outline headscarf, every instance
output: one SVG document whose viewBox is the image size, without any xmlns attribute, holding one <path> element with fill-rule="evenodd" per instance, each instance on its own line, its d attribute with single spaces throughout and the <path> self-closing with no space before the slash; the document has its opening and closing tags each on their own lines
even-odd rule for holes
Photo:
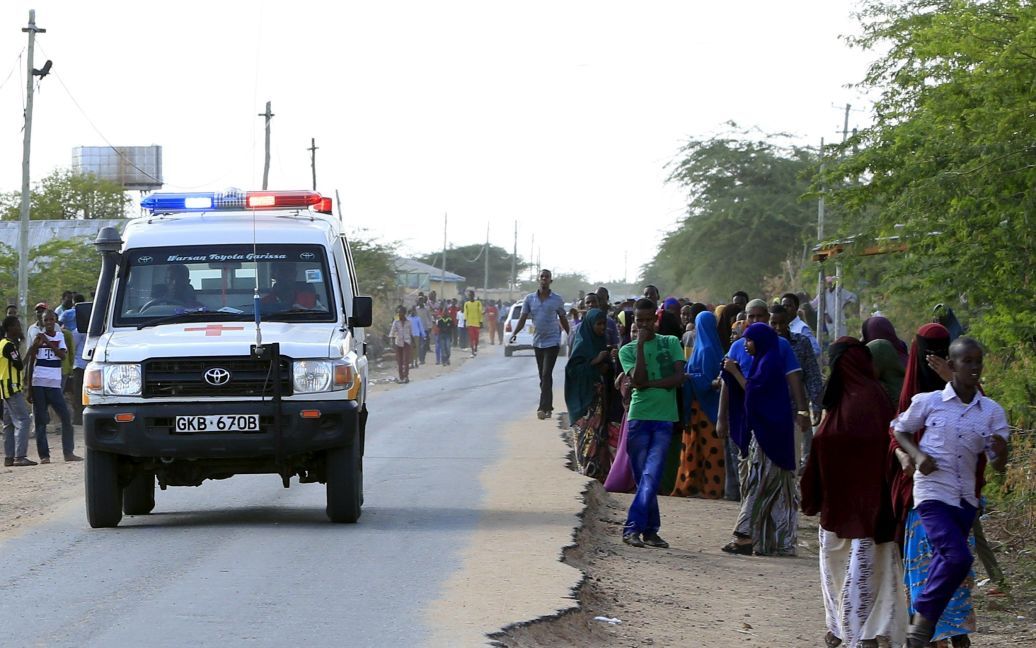
<svg viewBox="0 0 1036 648">
<path fill-rule="evenodd" d="M 898 408 L 899 414 L 909 408 L 912 399 L 916 394 L 940 390 L 945 387 L 945 383 L 927 364 L 927 354 L 933 354 L 945 358 L 948 354 L 950 339 L 949 331 L 940 324 L 932 323 L 923 326 L 919 329 L 912 344 L 907 362 L 903 387 L 899 397 Z"/>
<path fill-rule="evenodd" d="M 878 381 L 882 384 L 893 407 L 897 405 L 904 380 L 904 366 L 892 344 L 886 339 L 876 339 L 865 344 L 871 353 L 872 360 L 878 376 Z"/>
<path fill-rule="evenodd" d="M 604 311 L 595 308 L 588 311 L 576 333 L 576 338 L 565 369 L 565 397 L 570 422 L 574 423 L 585 416 L 594 398 L 596 385 L 601 381 L 600 371 L 589 363 L 606 348 L 606 339 L 604 335 L 597 335 L 594 330 L 594 324 L 606 317 Z"/>
<path fill-rule="evenodd" d="M 874 368 L 868 348 L 855 338 L 841 337 L 830 348 L 831 374 L 824 391 L 823 402 L 827 414 L 813 440 L 801 482 L 802 510 L 807 516 L 820 514 L 822 527 L 843 539 L 872 538 L 879 543 L 891 541 L 895 533 L 890 494 L 883 468 L 887 452 L 887 430 L 895 412 L 881 385 L 874 377 Z"/>
<path fill-rule="evenodd" d="M 731 336 L 733 329 L 733 324 L 738 314 L 744 310 L 743 305 L 732 303 L 717 308 L 716 314 L 717 320 L 717 329 L 719 337 L 725 353 L 730 350 L 731 342 Z"/>
<path fill-rule="evenodd" d="M 712 381 L 720 374 L 724 354 L 717 331 L 715 315 L 704 310 L 695 317 L 696 340 L 692 354 L 685 367 L 685 373 L 691 377 L 683 385 L 684 412 L 690 412 L 691 399 L 696 400 L 707 417 L 714 425 L 717 419 L 719 402 L 719 392 L 712 387 Z"/>
<path fill-rule="evenodd" d="M 883 339 L 891 343 L 899 356 L 902 365 L 905 366 L 908 359 L 908 352 L 906 343 L 899 338 L 891 321 L 884 317 L 880 316 L 872 316 L 863 321 L 862 328 L 862 342 L 866 344 L 874 340 Z"/>
<path fill-rule="evenodd" d="M 903 384 L 898 401 L 897 414 L 908 409 L 914 396 L 918 394 L 941 390 L 947 384 L 927 365 L 927 354 L 934 354 L 943 357 L 947 357 L 950 338 L 948 330 L 940 324 L 932 323 L 920 327 L 911 345 Z M 894 452 L 900 447 L 890 429 L 891 439 L 888 452 L 888 471 L 892 489 L 893 509 L 897 519 L 896 539 L 902 546 L 904 539 L 906 516 L 913 507 L 913 479 L 902 472 L 901 465 Z M 976 487 L 979 491 L 984 483 L 985 454 L 981 453 L 978 460 Z M 915 436 L 915 440 L 919 441 L 924 432 L 923 428 Z"/>
<path fill-rule="evenodd" d="M 679 307 L 680 303 L 678 299 L 674 297 L 667 297 L 663 302 L 663 309 L 667 310 L 671 310 L 675 306 Z"/>
<path fill-rule="evenodd" d="M 762 451 L 775 465 L 786 470 L 796 469 L 794 422 L 784 363 L 780 353 L 778 334 L 768 325 L 760 322 L 751 325 L 745 330 L 744 337 L 752 341 L 755 347 L 754 360 L 745 386 L 745 409 L 748 425 Z"/>
</svg>

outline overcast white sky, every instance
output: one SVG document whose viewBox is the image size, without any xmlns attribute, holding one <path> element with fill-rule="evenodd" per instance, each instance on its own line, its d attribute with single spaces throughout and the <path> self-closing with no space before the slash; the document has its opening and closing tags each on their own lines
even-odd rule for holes
<svg viewBox="0 0 1036 648">
<path fill-rule="evenodd" d="M 449 213 L 449 239 L 454 246 L 482 242 L 489 224 L 492 244 L 511 249 L 515 219 L 519 228 L 519 254 L 527 258 L 533 246 L 546 268 L 584 272 L 593 280 L 634 279 L 662 236 L 681 217 L 686 199 L 676 187 L 666 186 L 664 166 L 688 137 L 715 133 L 727 119 L 768 131 L 792 131 L 804 145 L 838 137 L 845 102 L 866 110 L 858 94 L 844 86 L 860 79 L 871 56 L 848 48 L 838 37 L 856 30 L 849 0 L 626 2 L 458 2 L 282 2 L 4 1 L 0 6 L 0 191 L 20 188 L 24 81 L 24 28 L 31 7 L 47 33 L 37 37 L 36 67 L 52 58 L 54 74 L 42 81 L 34 109 L 32 167 L 34 179 L 71 163 L 71 148 L 83 145 L 163 145 L 166 190 L 259 189 L 262 176 L 264 102 L 273 101 L 271 188 L 308 188 L 311 182 L 308 145 L 316 137 L 318 188 L 327 195 L 340 190 L 347 222 L 387 241 L 400 241 L 404 254 L 432 251 L 442 247 L 443 213 Z M 864 123 L 868 113 L 853 111 L 850 125 Z"/>
</svg>

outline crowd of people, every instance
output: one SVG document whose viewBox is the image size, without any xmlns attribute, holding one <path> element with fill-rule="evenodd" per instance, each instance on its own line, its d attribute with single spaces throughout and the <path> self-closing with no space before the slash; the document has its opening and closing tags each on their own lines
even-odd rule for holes
<svg viewBox="0 0 1036 648">
<path fill-rule="evenodd" d="M 410 383 L 409 371 L 425 364 L 429 352 L 434 352 L 435 365 L 450 365 L 453 349 L 468 351 L 472 357 L 477 357 L 483 330 L 487 334 L 490 345 L 503 344 L 504 320 L 509 309 L 499 300 L 487 300 L 484 304 L 471 289 L 460 299 L 440 299 L 433 289 L 427 294 L 419 292 L 414 306 L 398 305 L 387 335 L 394 352 L 397 364 L 397 383 Z"/>
<path fill-rule="evenodd" d="M 35 321 L 25 330 L 14 306 L 8 306 L 0 331 L 0 403 L 2 409 L 4 448 L 4 466 L 9 467 L 25 467 L 51 463 L 51 453 L 47 436 L 47 427 L 52 409 L 60 420 L 63 459 L 67 462 L 82 461 L 75 453 L 74 425 L 82 424 L 83 406 L 81 396 L 86 363 L 78 352 L 86 338 L 77 328 L 75 304 L 85 301 L 82 294 L 65 291 L 58 308 L 50 309 L 47 303 L 41 302 L 35 305 Z M 29 440 L 34 434 L 37 460 L 28 457 Z"/>
<path fill-rule="evenodd" d="M 658 495 L 730 499 L 741 502 L 729 542 L 720 549 L 734 555 L 795 556 L 799 513 L 819 517 L 820 575 L 827 622 L 826 646 L 872 647 L 882 639 L 894 646 L 970 645 L 969 633 L 974 632 L 972 550 L 986 462 L 1002 471 L 1007 457 L 1008 426 L 1003 409 L 980 391 L 983 351 L 978 342 L 935 322 L 921 327 L 908 348 L 888 319 L 877 314 L 863 321 L 859 338 L 836 332 L 845 316 L 816 321 L 816 301 L 791 292 L 769 302 L 738 291 L 727 304 L 709 305 L 661 295 L 655 286 L 646 286 L 641 299 L 609 303 L 606 289 L 598 289 L 576 306 L 572 350 L 565 369 L 565 395 L 577 467 L 612 491 L 634 493 L 621 539 L 633 547 L 669 547 L 660 534 Z M 522 309 L 537 318 L 537 334 L 547 336 L 570 320 L 549 290 L 549 275 Z M 541 365 L 541 413 L 548 404 L 546 368 Z M 819 324 L 834 342 L 822 349 L 814 332 Z M 847 290 L 833 307 L 855 303 Z M 820 370 L 826 357 L 827 377 Z"/>
</svg>

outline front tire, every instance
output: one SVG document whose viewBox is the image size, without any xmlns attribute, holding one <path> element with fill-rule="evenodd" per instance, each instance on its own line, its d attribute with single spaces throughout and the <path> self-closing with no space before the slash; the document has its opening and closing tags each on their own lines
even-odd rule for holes
<svg viewBox="0 0 1036 648">
<path fill-rule="evenodd" d="M 85 480 L 86 506 L 88 521 L 92 528 L 110 528 L 118 525 L 122 517 L 122 490 L 119 486 L 118 471 L 119 460 L 118 455 L 87 448 L 86 453 Z"/>
<path fill-rule="evenodd" d="M 127 515 L 147 515 L 155 508 L 155 474 L 147 472 L 137 475 L 126 487 L 123 492 L 122 501 L 123 512 Z"/>
<path fill-rule="evenodd" d="M 326 487 L 327 504 L 325 512 L 331 521 L 337 523 L 354 523 L 359 519 L 362 509 L 362 456 L 360 452 L 360 444 L 354 440 L 351 444 L 345 447 L 329 449 L 325 453 Z"/>
</svg>

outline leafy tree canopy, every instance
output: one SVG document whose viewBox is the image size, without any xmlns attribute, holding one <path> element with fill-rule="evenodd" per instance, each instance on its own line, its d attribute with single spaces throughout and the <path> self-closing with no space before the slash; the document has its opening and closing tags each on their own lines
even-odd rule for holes
<svg viewBox="0 0 1036 648">
<path fill-rule="evenodd" d="M 1033 83 L 1036 78 L 1036 4 L 1022 0 L 914 0 L 903 3 L 868 2 L 860 12 L 863 32 L 853 45 L 882 52 L 860 85 L 878 95 L 873 124 L 848 141 L 823 178 L 834 204 L 844 210 L 843 233 L 868 238 L 897 235 L 910 246 L 908 252 L 889 256 L 884 278 L 917 301 L 945 302 L 965 312 L 977 334 L 994 348 L 1009 349 L 1021 342 L 1027 354 L 1033 353 L 1036 312 L 1033 259 L 1036 255 L 1036 198 L 1036 121 L 1033 117 Z"/>
<path fill-rule="evenodd" d="M 808 236 L 815 228 L 815 205 L 800 199 L 810 189 L 807 174 L 815 165 L 816 157 L 810 149 L 776 144 L 781 135 L 754 140 L 748 132 L 740 131 L 733 135 L 690 140 L 671 164 L 669 180 L 688 190 L 687 214 L 674 230 L 664 237 L 654 258 L 644 269 L 644 280 L 659 286 L 668 294 L 693 295 L 700 299 L 722 301 L 739 289 L 753 291 L 763 283 L 764 276 L 781 273 L 781 263 L 791 256 L 798 257 Z"/>
<path fill-rule="evenodd" d="M 101 264 L 99 255 L 90 240 L 51 240 L 32 249 L 29 254 L 28 302 L 30 306 L 40 301 L 45 301 L 53 307 L 58 305 L 62 293 L 66 290 L 81 293 L 88 298 L 96 286 Z M 5 304 L 17 302 L 17 270 L 18 258 L 17 251 L 0 243 L 0 276 L 12 278 L 10 283 L 5 282 L 2 298 Z"/>
<path fill-rule="evenodd" d="M 465 277 L 468 286 L 483 286 L 485 274 L 485 244 L 473 244 L 449 249 L 446 256 L 446 270 Z M 489 259 L 489 278 L 488 287 L 493 288 L 507 287 L 511 279 L 512 254 L 503 248 L 491 245 L 488 249 Z M 442 250 L 417 257 L 419 261 L 442 268 Z M 516 266 L 516 270 L 519 274 L 530 266 L 518 256 Z"/>
<path fill-rule="evenodd" d="M 79 175 L 68 169 L 58 169 L 35 184 L 30 195 L 30 218 L 34 220 L 55 219 L 123 218 L 131 199 L 118 183 L 100 179 L 91 174 Z M 0 220 L 19 220 L 21 195 L 19 191 L 0 194 Z"/>
</svg>

